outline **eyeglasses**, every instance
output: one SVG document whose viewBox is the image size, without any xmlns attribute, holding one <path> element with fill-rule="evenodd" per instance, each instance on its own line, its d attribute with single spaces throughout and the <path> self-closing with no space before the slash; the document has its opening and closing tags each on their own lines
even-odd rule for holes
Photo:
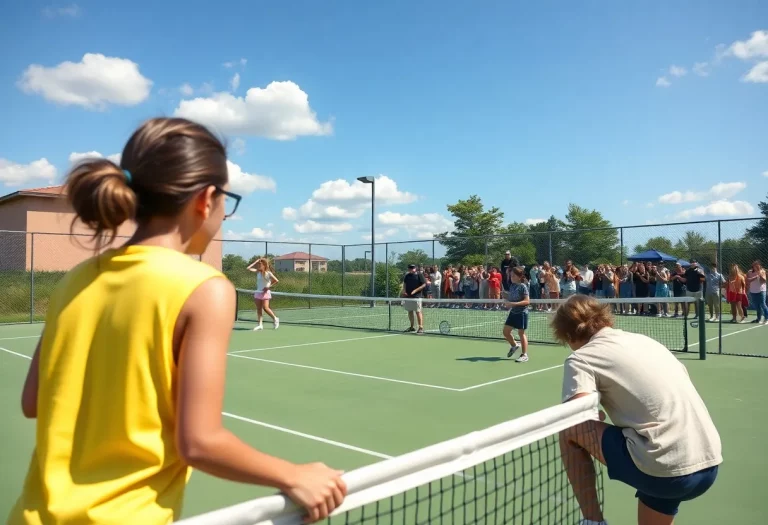
<svg viewBox="0 0 768 525">
<path fill-rule="evenodd" d="M 225 190 L 217 186 L 216 187 L 216 193 L 220 193 L 226 195 L 225 204 L 225 214 L 224 219 L 232 217 L 235 213 L 239 205 L 240 201 L 242 197 L 239 195 Z"/>
</svg>

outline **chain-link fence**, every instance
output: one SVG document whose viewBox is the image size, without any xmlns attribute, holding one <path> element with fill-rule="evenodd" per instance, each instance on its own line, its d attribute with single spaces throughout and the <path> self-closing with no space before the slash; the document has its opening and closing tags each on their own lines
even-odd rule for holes
<svg viewBox="0 0 768 525">
<path fill-rule="evenodd" d="M 768 345 L 760 344 L 757 320 L 757 310 L 764 295 L 747 291 L 736 299 L 727 293 L 728 283 L 718 294 L 713 272 L 716 268 L 728 282 L 729 277 L 746 273 L 757 260 L 768 261 L 767 219 L 738 219 L 569 231 L 540 231 L 530 230 L 485 237 L 458 237 L 447 235 L 437 239 L 382 243 L 349 245 L 225 239 L 213 241 L 200 259 L 220 269 L 239 288 L 255 288 L 255 277 L 246 267 L 258 257 L 268 256 L 279 279 L 281 291 L 332 295 L 396 297 L 409 263 L 419 265 L 427 272 L 435 267 L 443 276 L 447 267 L 487 269 L 501 266 L 507 250 L 529 269 L 546 261 L 559 268 L 569 260 L 583 272 L 604 265 L 616 270 L 647 262 L 674 271 L 677 262 L 685 267 L 695 259 L 709 275 L 702 291 L 708 300 L 707 346 L 708 352 L 768 356 Z M 43 321 L 51 292 L 66 271 L 93 254 L 93 246 L 86 235 L 55 234 L 2 231 L 0 235 L 0 285 L 4 292 L 0 305 L 0 323 Z M 620 282 L 614 276 L 614 294 L 629 298 L 639 297 L 635 275 L 630 272 L 628 282 Z M 650 250 L 661 252 L 666 260 L 635 256 Z M 599 278 L 581 289 L 598 294 Z M 439 294 L 448 288 L 445 280 L 441 279 Z M 667 312 L 643 311 L 644 314 L 663 315 Z M 652 293 L 643 286 L 642 295 Z M 371 273 L 375 281 L 371 290 Z M 125 241 L 116 238 L 115 245 Z"/>
</svg>

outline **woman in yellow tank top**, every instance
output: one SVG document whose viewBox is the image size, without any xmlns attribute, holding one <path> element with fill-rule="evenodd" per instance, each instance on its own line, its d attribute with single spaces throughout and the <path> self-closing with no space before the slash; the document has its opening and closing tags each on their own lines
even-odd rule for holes
<svg viewBox="0 0 768 525">
<path fill-rule="evenodd" d="M 229 192 L 225 147 L 206 128 L 184 119 L 149 120 L 136 131 L 125 146 L 119 166 L 106 159 L 91 160 L 75 167 L 67 178 L 66 193 L 79 219 L 94 230 L 96 240 L 113 239 L 120 224 L 135 219 L 137 231 L 123 247 L 108 250 L 78 265 L 65 276 L 52 296 L 43 333 L 34 355 L 22 393 L 24 416 L 37 419 L 36 444 L 22 493 L 7 519 L 10 524 L 69 524 L 108 523 L 165 524 L 179 518 L 190 467 L 230 480 L 276 487 L 305 509 L 310 521 L 324 518 L 345 499 L 346 489 L 340 472 L 321 464 L 296 465 L 254 450 L 223 427 L 221 419 L 227 352 L 236 303 L 233 285 L 217 270 L 188 256 L 202 254 L 225 218 L 233 214 L 241 197 Z"/>
</svg>

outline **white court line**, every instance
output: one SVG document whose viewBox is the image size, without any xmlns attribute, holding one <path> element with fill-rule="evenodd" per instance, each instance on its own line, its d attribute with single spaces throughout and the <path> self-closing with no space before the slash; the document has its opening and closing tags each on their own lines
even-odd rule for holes
<svg viewBox="0 0 768 525">
<path fill-rule="evenodd" d="M 12 337 L 0 338 L 0 341 L 11 340 L 15 340 L 33 338 L 40 338 L 41 336 L 39 333 L 38 335 L 26 336 Z"/>
<path fill-rule="evenodd" d="M 738 334 L 758 328 L 764 327 L 766 325 L 758 325 L 746 328 L 736 331 L 725 334 L 722 335 L 722 339 L 723 338 Z M 705 342 L 710 342 L 720 340 L 720 336 L 711 338 L 705 340 Z M 689 345 L 690 346 L 698 346 L 700 342 L 696 342 Z"/>
<path fill-rule="evenodd" d="M 458 392 L 462 390 L 455 388 L 396 379 L 350 372 L 341 371 L 337 370 L 285 362 L 265 359 L 242 355 L 230 354 L 233 358 L 234 357 L 269 363 L 287 366 L 307 369 L 332 373 L 351 376 L 409 385 L 435 389 Z"/>
<path fill-rule="evenodd" d="M 337 343 L 352 341 L 356 341 L 389 337 L 403 335 L 399 333 L 389 333 L 378 335 L 344 339 L 325 341 L 317 341 L 313 342 L 278 346 L 261 348 L 242 350 L 240 350 L 229 352 L 229 354 L 237 354 L 249 352 L 254 352 L 278 349 L 301 347 Z"/>
<path fill-rule="evenodd" d="M 30 360 L 32 359 L 32 357 L 27 355 L 15 352 L 5 348 L 0 347 L 0 351 L 3 351 L 16 356 L 24 358 Z"/>
<path fill-rule="evenodd" d="M 289 434 L 353 451 L 382 459 L 391 459 L 391 456 L 374 451 L 332 440 L 297 431 L 263 422 L 226 412 L 222 412 L 222 415 L 234 419 Z M 0 347 L 1 350 L 26 359 L 31 360 L 32 357 Z"/>
<path fill-rule="evenodd" d="M 344 443 L 301 432 L 256 420 L 233 414 L 226 412 L 222 412 L 222 415 L 234 419 L 278 431 L 330 445 L 364 454 L 382 459 L 391 459 L 391 456 L 367 449 Z"/>
<path fill-rule="evenodd" d="M 546 368 L 532 371 L 525 373 L 496 380 L 468 387 L 462 389 L 458 389 L 458 392 L 464 392 L 475 389 L 520 378 L 552 370 L 558 369 L 563 367 L 564 365 L 561 364 Z"/>
</svg>

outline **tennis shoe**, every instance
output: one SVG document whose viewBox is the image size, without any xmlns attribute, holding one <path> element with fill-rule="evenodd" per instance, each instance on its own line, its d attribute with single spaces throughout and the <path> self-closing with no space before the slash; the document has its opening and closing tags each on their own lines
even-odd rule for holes
<svg viewBox="0 0 768 525">
<path fill-rule="evenodd" d="M 279 327 L 279 318 L 275 318 L 274 321 L 274 328 L 276 331 Z"/>
<path fill-rule="evenodd" d="M 253 330 L 254 331 L 258 331 L 263 330 L 263 326 L 260 324 L 256 326 Z"/>
<path fill-rule="evenodd" d="M 516 362 L 521 363 L 527 362 L 529 359 L 527 352 L 526 354 L 522 354 L 521 356 L 516 359 Z"/>
<path fill-rule="evenodd" d="M 508 352 L 507 357 L 508 358 L 512 358 L 519 349 L 521 348 L 519 344 L 516 344 L 518 345 L 511 346 Z"/>
</svg>

